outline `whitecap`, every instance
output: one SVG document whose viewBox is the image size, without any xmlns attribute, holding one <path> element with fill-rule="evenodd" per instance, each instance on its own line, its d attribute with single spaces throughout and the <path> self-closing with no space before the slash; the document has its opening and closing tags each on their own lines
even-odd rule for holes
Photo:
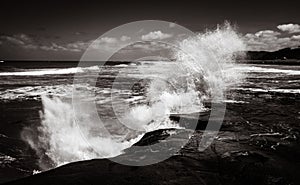
<svg viewBox="0 0 300 185">
<path fill-rule="evenodd" d="M 82 67 L 64 68 L 58 68 L 40 69 L 32 70 L 17 72 L 2 72 L 1 71 L 0 76 L 35 76 L 50 75 L 69 74 L 82 73 L 86 71 L 90 71 L 93 70 L 98 71 L 100 67 L 96 66 L 90 66 L 92 67 L 80 68 Z"/>
</svg>

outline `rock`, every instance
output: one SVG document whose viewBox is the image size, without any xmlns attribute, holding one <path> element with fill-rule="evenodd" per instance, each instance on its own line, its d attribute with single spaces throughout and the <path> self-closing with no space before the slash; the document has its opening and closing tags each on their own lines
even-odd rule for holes
<svg viewBox="0 0 300 185">
<path fill-rule="evenodd" d="M 107 159 L 92 160 L 77 162 L 62 166 L 55 169 L 12 182 L 6 184 L 16 185 L 21 184 L 41 185 L 66 184 L 75 185 L 88 184 L 123 185 L 130 185 L 134 184 L 145 185 L 155 184 L 159 185 L 170 184 L 204 184 L 203 179 L 197 174 L 201 166 L 193 159 L 181 156 L 174 156 L 163 162 L 148 166 L 136 167 L 121 165 L 113 162 Z"/>
<path fill-rule="evenodd" d="M 222 129 L 226 129 L 228 125 L 219 125 L 221 124 L 225 121 L 228 121 L 228 118 L 224 117 L 216 118 L 210 118 L 210 111 L 206 111 L 208 112 L 200 112 L 188 114 L 170 114 L 169 118 L 173 121 L 179 122 L 180 126 L 186 128 L 186 129 L 199 130 L 206 130 L 204 129 L 211 130 L 215 130 L 215 128 L 217 128 L 221 127 Z M 207 127 L 208 123 L 209 121 L 211 125 L 210 128 Z"/>
<path fill-rule="evenodd" d="M 297 165 L 292 165 L 279 158 L 275 158 L 271 155 L 267 155 L 257 148 L 249 145 L 251 138 L 256 138 L 256 135 L 251 137 L 249 133 L 235 132 L 234 129 L 226 129 L 226 123 L 221 129 L 218 136 L 210 146 L 202 152 L 198 152 L 198 145 L 204 132 L 202 128 L 206 127 L 209 114 L 210 113 L 206 112 L 197 117 L 197 114 L 183 115 L 170 115 L 171 120 L 183 119 L 182 123 L 188 127 L 190 122 L 196 121 L 196 131 L 188 129 L 162 129 L 147 133 L 143 136 L 141 140 L 128 149 L 125 149 L 123 154 L 112 159 L 120 158 L 124 161 L 132 159 L 137 160 L 143 160 L 144 163 L 156 161 L 156 157 L 163 157 L 160 155 L 170 155 L 171 157 L 158 163 L 145 166 L 129 166 L 117 163 L 107 159 L 96 159 L 71 163 L 63 166 L 28 177 L 7 183 L 13 185 L 29 184 L 34 185 L 71 184 L 75 184 L 79 185 L 84 184 L 127 185 L 137 184 L 148 185 L 152 184 L 163 185 L 178 185 L 209 184 L 216 185 L 223 184 L 227 185 L 278 184 L 292 184 L 299 181 L 299 175 L 296 174 Z M 182 147 L 178 152 L 175 147 Z M 293 182 L 291 183 L 289 176 L 292 176 Z M 191 138 L 186 144 L 185 141 L 191 136 Z M 152 152 L 156 155 L 145 155 Z M 285 164 L 286 168 L 282 168 Z"/>
</svg>

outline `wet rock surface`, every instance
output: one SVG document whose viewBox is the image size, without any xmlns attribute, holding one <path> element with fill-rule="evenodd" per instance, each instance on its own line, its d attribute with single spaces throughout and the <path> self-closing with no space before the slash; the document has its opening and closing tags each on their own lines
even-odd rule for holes
<svg viewBox="0 0 300 185">
<path fill-rule="evenodd" d="M 166 160 L 155 164 L 144 166 L 128 166 L 116 163 L 108 159 L 97 159 L 72 163 L 57 168 L 52 170 L 7 183 L 8 184 L 186 184 L 241 185 L 251 185 L 256 184 L 278 185 L 299 184 L 300 180 L 299 166 L 300 162 L 299 157 L 300 153 L 299 142 L 299 100 L 291 99 L 278 99 L 267 102 L 257 98 L 255 103 L 250 104 L 240 104 L 236 103 L 228 104 L 223 124 L 219 133 L 211 145 L 203 151 L 199 151 L 200 143 L 204 132 L 202 128 L 206 126 L 208 117 L 207 113 L 198 118 L 186 114 L 184 123 L 193 119 L 197 119 L 197 131 L 186 129 L 170 129 L 158 130 L 145 134 L 144 137 L 131 148 L 125 150 L 121 156 L 125 160 L 131 158 L 144 156 L 143 160 L 148 161 L 154 160 L 159 155 L 150 155 L 145 157 L 144 154 L 149 152 L 173 154 Z M 174 146 L 180 145 L 185 142 L 186 137 L 190 137 L 187 143 L 180 151 L 170 150 L 170 146 Z M 145 149 L 139 150 L 138 146 L 150 146 Z M 158 143 L 164 143 L 157 148 L 152 147 Z M 137 147 L 133 151 L 133 147 Z"/>
</svg>

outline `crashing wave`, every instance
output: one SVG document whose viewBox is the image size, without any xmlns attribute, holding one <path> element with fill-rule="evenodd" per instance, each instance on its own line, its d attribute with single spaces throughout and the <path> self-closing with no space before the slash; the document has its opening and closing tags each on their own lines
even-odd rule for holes
<svg viewBox="0 0 300 185">
<path fill-rule="evenodd" d="M 144 102 L 135 104 L 125 111 L 119 119 L 103 120 L 103 126 L 100 126 L 96 115 L 90 115 L 91 107 L 85 107 L 84 100 L 80 100 L 80 112 L 75 117 L 72 102 L 64 101 L 56 97 L 52 98 L 42 95 L 43 110 L 41 114 L 42 123 L 34 132 L 31 128 L 24 129 L 23 137 L 37 152 L 41 159 L 41 165 L 45 164 L 45 157 L 51 161 L 50 168 L 70 162 L 94 158 L 103 158 L 115 156 L 121 154 L 124 149 L 129 147 L 136 142 L 147 132 L 162 128 L 179 127 L 169 119 L 169 114 L 174 113 L 184 113 L 204 111 L 205 109 L 203 102 L 209 99 L 213 91 L 226 91 L 227 88 L 236 84 L 242 79 L 242 75 L 234 69 L 236 52 L 243 50 L 245 46 L 241 38 L 232 28 L 228 23 L 224 26 L 212 31 L 201 33 L 193 37 L 188 38 L 178 43 L 179 50 L 174 51 L 175 62 L 169 63 L 160 79 L 152 78 L 146 89 Z M 215 73 L 215 71 L 205 71 L 206 67 L 213 63 L 217 64 L 222 73 Z M 146 72 L 142 70 L 141 74 L 147 76 Z M 136 67 L 142 68 L 144 64 Z M 156 67 L 151 65 L 146 68 Z M 44 165 L 44 168 L 49 168 L 49 166 Z M 32 133 L 38 133 L 36 136 Z"/>
</svg>

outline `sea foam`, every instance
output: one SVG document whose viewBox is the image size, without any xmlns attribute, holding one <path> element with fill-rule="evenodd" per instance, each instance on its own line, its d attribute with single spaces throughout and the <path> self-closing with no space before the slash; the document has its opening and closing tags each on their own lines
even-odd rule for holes
<svg viewBox="0 0 300 185">
<path fill-rule="evenodd" d="M 80 68 L 82 67 L 65 68 L 61 69 L 59 68 L 41 69 L 32 70 L 15 72 L 2 72 L 1 71 L 0 76 L 34 76 L 51 75 L 68 74 L 72 74 L 85 72 L 90 70 L 94 70 L 98 71 L 99 70 L 98 66 L 90 66 L 92 67 Z"/>
<path fill-rule="evenodd" d="M 129 147 L 136 142 L 147 132 L 161 128 L 179 127 L 168 119 L 169 113 L 185 113 L 205 111 L 203 101 L 210 99 L 212 91 L 226 91 L 227 88 L 236 84 L 242 79 L 242 75 L 234 70 L 236 53 L 246 48 L 241 38 L 231 26 L 227 23 L 223 26 L 219 27 L 215 30 L 197 34 L 197 35 L 178 42 L 178 50 L 173 50 L 175 61 L 165 69 L 164 74 L 160 79 L 153 78 L 147 87 L 145 95 L 145 99 L 147 103 L 136 104 L 126 111 L 119 119 L 119 124 L 112 120 L 103 122 L 105 129 L 98 124 L 96 117 L 99 115 L 90 115 L 91 107 L 85 107 L 84 99 L 80 104 L 80 115 L 74 115 L 74 111 L 71 102 L 64 101 L 57 97 L 52 98 L 42 95 L 43 110 L 41 113 L 41 124 L 36 130 L 37 136 L 32 134 L 34 129 L 30 128 L 26 128 L 22 134 L 24 139 L 35 149 L 41 160 L 41 165 L 45 169 L 61 165 L 70 162 L 94 158 L 103 158 L 115 156 L 121 154 L 124 149 Z M 213 64 L 218 65 L 221 73 L 215 73 L 215 71 L 205 71 L 206 67 Z M 52 165 L 45 165 L 45 158 L 50 159 Z"/>
</svg>

